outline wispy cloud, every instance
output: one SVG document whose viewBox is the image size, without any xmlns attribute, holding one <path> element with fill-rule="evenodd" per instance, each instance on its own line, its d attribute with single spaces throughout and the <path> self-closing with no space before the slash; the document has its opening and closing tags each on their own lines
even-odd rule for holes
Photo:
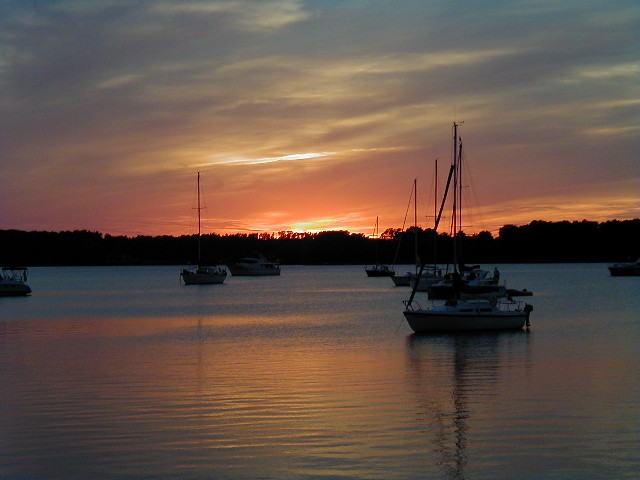
<svg viewBox="0 0 640 480">
<path fill-rule="evenodd" d="M 317 159 L 330 156 L 333 154 L 329 152 L 311 152 L 309 153 L 305 153 L 291 154 L 274 157 L 266 157 L 254 159 L 242 159 L 244 158 L 233 159 L 213 160 L 212 162 L 202 165 L 214 165 L 218 164 L 225 165 L 251 165 L 280 162 L 288 162 L 304 160 Z"/>
<path fill-rule="evenodd" d="M 464 120 L 463 133 L 482 205 L 494 207 L 495 221 L 557 214 L 556 203 L 583 205 L 599 217 L 596 196 L 584 186 L 627 181 L 626 197 L 640 190 L 637 164 L 639 112 L 637 33 L 640 7 L 632 1 L 507 2 L 457 5 L 444 1 L 420 2 L 228 1 L 45 1 L 33 3 L 11 0 L 0 3 L 0 135 L 2 188 L 0 227 L 62 229 L 71 224 L 136 233 L 156 228 L 176 233 L 189 204 L 189 182 L 196 169 L 204 169 L 214 205 L 225 205 L 213 217 L 218 228 L 298 229 L 331 222 L 365 229 L 377 214 L 391 225 L 402 224 L 407 183 L 417 176 L 429 181 L 434 157 L 450 158 L 450 122 Z M 637 209 L 618 207 L 615 215 L 637 215 Z M 529 200 L 541 207 L 537 213 L 526 204 Z"/>
</svg>

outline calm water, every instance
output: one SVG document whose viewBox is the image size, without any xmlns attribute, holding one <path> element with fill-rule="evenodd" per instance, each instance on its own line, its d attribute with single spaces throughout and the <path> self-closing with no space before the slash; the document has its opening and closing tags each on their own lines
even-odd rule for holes
<svg viewBox="0 0 640 480">
<path fill-rule="evenodd" d="M 603 264 L 582 265 L 504 265 L 500 271 L 510 287 L 533 289 L 532 330 L 499 334 L 412 336 L 401 312 L 410 290 L 393 286 L 390 279 L 367 278 L 362 267 L 319 267 L 283 266 L 281 277 L 259 278 L 229 277 L 223 286 L 180 286 L 178 267 L 30 268 L 31 298 L 0 298 L 0 478 L 19 479 L 65 478 L 209 478 L 472 479 L 495 478 L 546 479 L 636 479 L 640 473 L 640 420 L 639 368 L 640 278 L 612 278 Z"/>
</svg>

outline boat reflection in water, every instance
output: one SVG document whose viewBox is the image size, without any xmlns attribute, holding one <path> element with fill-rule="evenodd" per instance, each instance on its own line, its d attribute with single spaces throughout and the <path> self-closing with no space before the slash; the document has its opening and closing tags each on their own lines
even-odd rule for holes
<svg viewBox="0 0 640 480">
<path fill-rule="evenodd" d="M 418 422 L 424 425 L 423 431 L 428 437 L 433 446 L 433 453 L 442 469 L 443 478 L 459 480 L 488 474 L 495 465 L 495 455 L 502 455 L 486 446 L 499 443 L 488 437 L 496 434 L 495 418 L 504 400 L 499 390 L 501 370 L 508 369 L 512 362 L 528 365 L 530 333 L 524 331 L 513 332 L 447 335 L 426 335 L 412 334 L 407 339 L 408 378 L 413 384 L 417 404 Z M 464 471 L 468 466 L 468 450 L 474 450 L 473 475 Z M 483 456 L 482 452 L 488 448 L 488 452 Z M 486 455 L 486 463 L 481 459 Z"/>
</svg>

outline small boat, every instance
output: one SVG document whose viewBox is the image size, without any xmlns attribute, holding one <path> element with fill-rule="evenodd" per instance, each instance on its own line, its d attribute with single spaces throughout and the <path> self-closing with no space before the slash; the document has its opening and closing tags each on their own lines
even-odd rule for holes
<svg viewBox="0 0 640 480">
<path fill-rule="evenodd" d="M 611 276 L 640 276 L 640 258 L 634 262 L 618 263 L 612 265 L 608 267 Z"/>
<path fill-rule="evenodd" d="M 227 275 L 226 269 L 220 266 L 198 266 L 194 268 L 186 268 L 182 270 L 181 275 L 185 285 L 221 284 L 223 283 Z"/>
<path fill-rule="evenodd" d="M 437 304 L 430 293 L 429 297 L 432 304 L 429 308 L 422 308 L 414 299 L 419 281 L 425 266 L 422 265 L 410 297 L 405 303 L 404 316 L 412 330 L 417 333 L 504 330 L 521 329 L 530 325 L 529 319 L 533 306 L 515 300 L 507 294 L 506 287 L 499 285 L 499 273 L 496 268 L 492 277 L 478 266 L 466 267 L 459 260 L 460 247 L 457 243 L 461 236 L 462 217 L 460 205 L 462 205 L 462 143 L 458 135 L 458 124 L 453 124 L 453 159 L 441 208 L 436 220 L 436 230 L 439 223 L 451 181 L 453 179 L 453 210 L 452 217 L 454 237 L 453 246 L 454 270 L 447 282 L 442 282 L 438 297 L 445 302 Z"/>
<path fill-rule="evenodd" d="M 421 292 L 427 292 L 430 286 L 438 283 L 443 281 L 444 277 L 441 270 L 436 266 L 424 267 L 419 277 L 416 273 L 410 280 L 410 286 L 411 288 Z"/>
<path fill-rule="evenodd" d="M 392 282 L 393 280 L 395 286 L 411 286 L 411 282 L 413 278 L 415 278 L 416 274 L 412 272 L 407 272 L 404 274 L 394 274 L 392 277 Z"/>
<path fill-rule="evenodd" d="M 241 258 L 239 262 L 228 266 L 232 276 L 276 276 L 280 275 L 280 264 L 276 261 L 270 261 L 260 254 L 259 256 Z"/>
<path fill-rule="evenodd" d="M 27 267 L 3 267 L 0 276 L 0 296 L 23 296 L 31 294 L 32 292 L 31 288 L 26 284 L 27 278 Z"/>
<path fill-rule="evenodd" d="M 368 277 L 392 277 L 395 275 L 395 271 L 387 265 L 381 264 L 373 264 L 375 265 L 365 267 L 365 270 Z"/>
<path fill-rule="evenodd" d="M 226 278 L 227 272 L 223 266 L 213 265 L 215 266 L 205 266 L 201 265 L 201 208 L 200 199 L 200 171 L 197 175 L 198 217 L 198 262 L 197 266 L 190 268 L 186 268 L 181 271 L 181 277 L 185 285 L 222 284 Z"/>
<path fill-rule="evenodd" d="M 499 302 L 494 298 L 492 299 L 457 300 L 448 300 L 442 304 L 425 309 L 409 307 L 404 311 L 404 315 L 411 329 L 416 333 L 455 331 L 477 331 L 521 329 L 525 326 L 529 326 L 529 314 L 534 309 L 531 305 L 511 300 L 504 300 Z"/>
<path fill-rule="evenodd" d="M 376 222 L 374 230 L 375 247 L 376 253 L 376 263 L 370 266 L 369 265 L 365 266 L 365 271 L 368 277 L 393 277 L 395 273 L 394 269 L 385 264 L 378 263 L 378 217 L 376 217 Z"/>
<path fill-rule="evenodd" d="M 502 297 L 507 296 L 507 288 L 499 283 L 500 277 L 500 273 L 496 267 L 492 274 L 486 270 L 479 269 L 479 266 L 467 267 L 461 264 L 459 272 L 454 272 L 446 278 L 434 283 L 429 284 L 426 288 L 429 298 L 443 300 L 453 298 L 454 292 L 459 293 L 462 298 L 479 298 Z"/>
</svg>

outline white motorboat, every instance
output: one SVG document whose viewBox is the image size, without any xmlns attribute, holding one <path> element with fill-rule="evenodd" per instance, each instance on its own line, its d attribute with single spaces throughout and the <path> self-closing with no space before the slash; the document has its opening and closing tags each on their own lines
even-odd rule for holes
<svg viewBox="0 0 640 480">
<path fill-rule="evenodd" d="M 479 298 L 502 297 L 507 296 L 507 289 L 505 285 L 499 283 L 500 278 L 500 274 L 497 268 L 491 273 L 476 266 L 470 267 L 460 266 L 460 271 L 452 274 L 445 278 L 427 285 L 426 290 L 430 299 L 436 299 L 443 300 L 454 298 L 457 294 L 463 298 Z"/>
<path fill-rule="evenodd" d="M 226 278 L 227 272 L 223 266 L 213 265 L 215 266 L 205 266 L 201 265 L 201 217 L 200 190 L 200 171 L 197 175 L 198 221 L 198 262 L 197 266 L 183 269 L 180 274 L 185 285 L 222 284 Z"/>
<path fill-rule="evenodd" d="M 462 143 L 458 135 L 458 124 L 453 124 L 453 159 L 446 189 L 436 223 L 437 228 L 450 185 L 453 179 L 453 210 L 452 217 L 454 237 L 453 246 L 454 271 L 449 282 L 443 283 L 442 288 L 446 289 L 445 302 L 436 305 L 435 300 L 429 308 L 422 308 L 414 299 L 424 266 L 422 266 L 409 300 L 405 302 L 404 316 L 414 332 L 419 333 L 442 331 L 472 331 L 514 329 L 520 329 L 529 325 L 529 317 L 533 307 L 522 302 L 518 302 L 507 296 L 506 287 L 498 285 L 499 273 L 496 268 L 492 276 L 476 267 L 466 269 L 458 259 L 460 248 L 457 243 L 461 236 L 462 216 L 461 212 L 462 198 Z M 464 296 L 473 296 L 473 299 L 465 299 Z"/>
<path fill-rule="evenodd" d="M 241 258 L 239 262 L 228 266 L 232 276 L 276 276 L 280 275 L 280 264 L 276 261 L 270 261 L 262 255 L 257 255 L 259 256 Z"/>
<path fill-rule="evenodd" d="M 27 267 L 3 267 L 0 274 L 0 296 L 23 296 L 31 294 L 32 292 L 31 288 L 26 284 L 27 278 Z"/>
<path fill-rule="evenodd" d="M 412 289 L 414 288 L 418 291 L 423 292 L 427 292 L 429 287 L 433 285 L 443 281 L 443 277 L 441 271 L 435 267 L 425 267 L 420 275 L 413 275 L 410 281 L 410 285 Z"/>
</svg>

